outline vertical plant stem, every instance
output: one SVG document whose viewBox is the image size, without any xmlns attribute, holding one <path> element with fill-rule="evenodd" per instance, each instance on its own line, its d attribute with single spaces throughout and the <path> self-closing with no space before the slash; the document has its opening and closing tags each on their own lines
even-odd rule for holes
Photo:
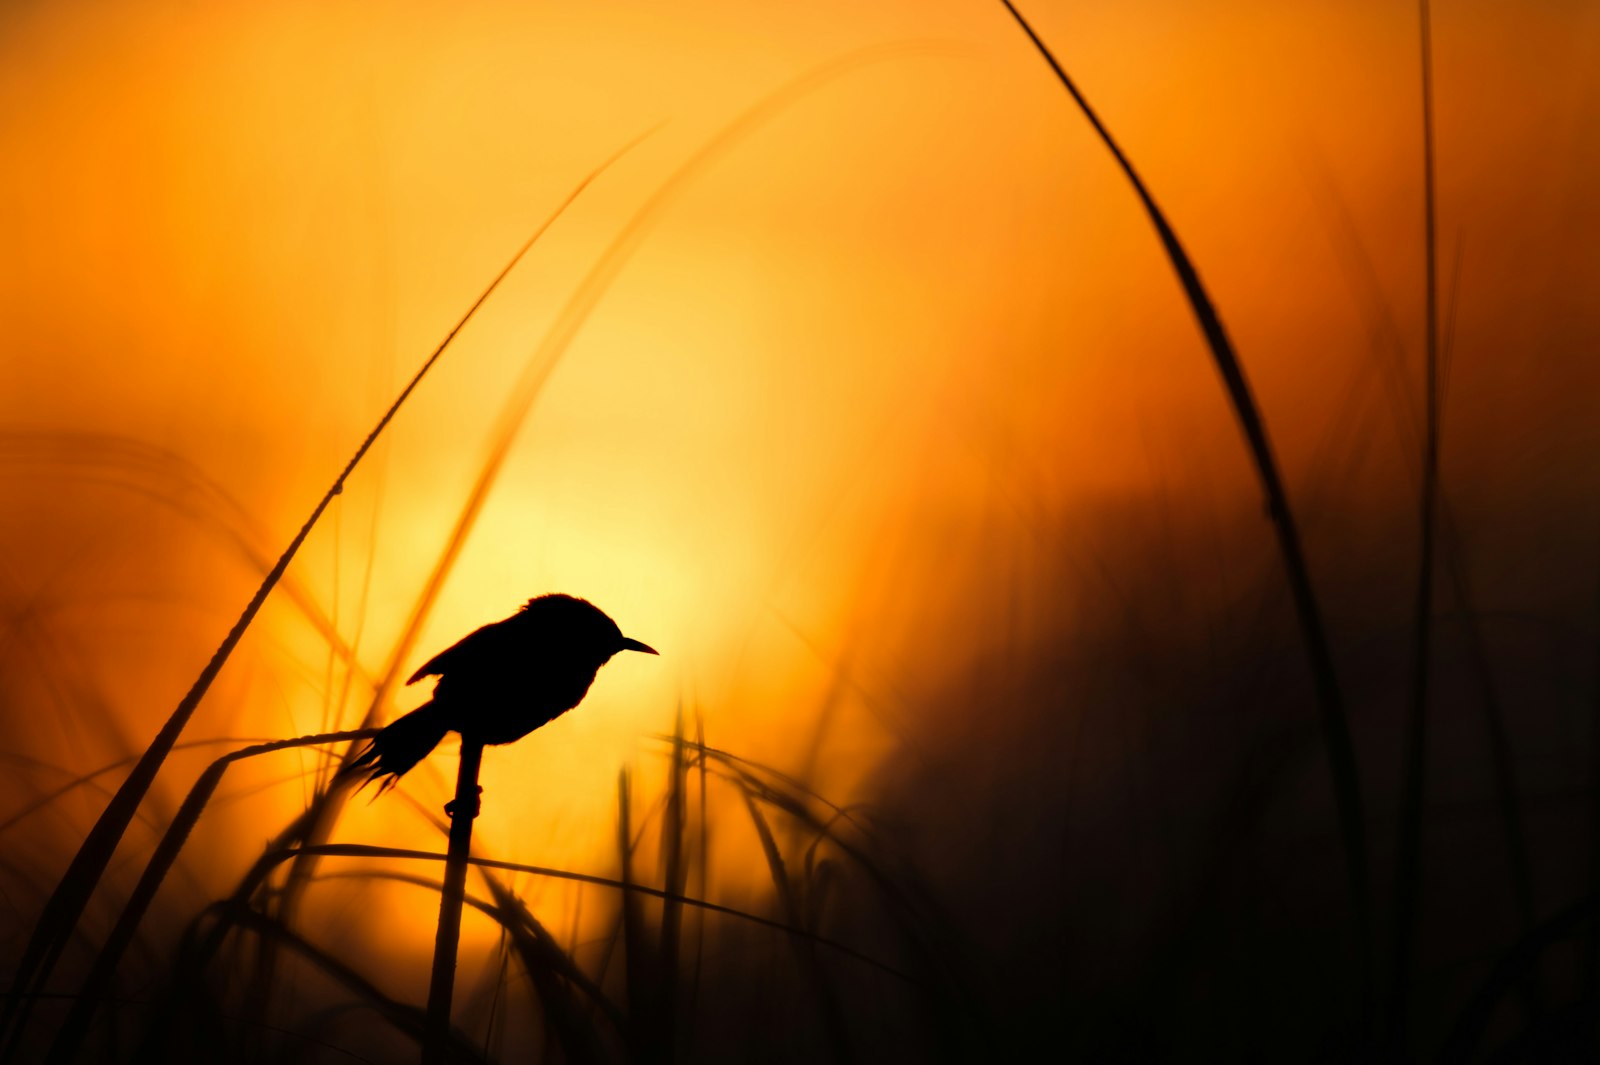
<svg viewBox="0 0 1600 1065">
<path fill-rule="evenodd" d="M 709 828 L 707 786 L 708 776 L 704 726 L 702 713 L 697 705 L 695 715 L 696 731 L 695 746 L 698 775 L 699 835 L 697 855 L 699 893 L 702 898 L 710 897 L 708 877 L 710 836 Z M 684 1044 L 686 1054 L 693 1055 L 695 1026 L 697 1021 L 704 956 L 705 924 L 705 912 L 697 912 L 695 957 L 686 1014 L 688 1031 Z"/>
<path fill-rule="evenodd" d="M 632 778 L 625 767 L 619 774 L 617 823 L 622 895 L 620 928 L 623 948 L 628 1021 L 629 1060 L 646 1065 L 664 1060 L 669 1054 L 661 1039 L 662 1019 L 658 1009 L 656 947 L 649 937 L 644 902 L 645 894 L 658 895 L 636 881 L 632 824 Z"/>
<path fill-rule="evenodd" d="M 427 1011 L 427 1031 L 422 1058 L 424 1065 L 443 1065 L 449 1057 L 451 1012 L 460 927 L 473 824 L 480 806 L 478 781 L 484 745 L 463 735 L 455 798 L 446 808 L 451 818 L 445 873 L 439 913 Z"/>
<path fill-rule="evenodd" d="M 1415 604 L 1412 689 L 1406 733 L 1396 865 L 1395 939 L 1390 1034 L 1395 1050 L 1402 1052 L 1406 1037 L 1417 925 L 1420 917 L 1422 818 L 1426 783 L 1427 716 L 1430 662 L 1439 428 L 1438 318 L 1436 273 L 1435 188 L 1430 8 L 1429 0 L 1419 0 L 1423 128 L 1425 284 L 1425 350 L 1424 383 L 1426 418 L 1423 441 L 1419 565 Z"/>
<path fill-rule="evenodd" d="M 659 938 L 658 993 L 661 1001 L 662 1041 L 669 1059 L 677 1045 L 677 1014 L 681 997 L 679 985 L 679 963 L 682 937 L 683 907 L 675 898 L 684 895 L 687 885 L 688 865 L 686 860 L 687 832 L 687 768 L 682 707 L 680 702 L 676 715 L 667 786 L 661 826 L 660 865 L 664 877 L 663 888 L 670 897 L 662 902 Z"/>
<path fill-rule="evenodd" d="M 1600 649 L 1597 649 L 1594 705 L 1591 713 L 1590 756 L 1590 851 L 1589 856 L 1590 898 L 1600 898 Z M 1592 1004 L 1600 1004 L 1600 919 L 1590 923 L 1584 945 L 1582 960 L 1582 995 Z M 1595 605 L 1600 609 L 1600 597 Z"/>
<path fill-rule="evenodd" d="M 1274 528 L 1314 684 L 1347 867 L 1363 1026 L 1370 1024 L 1373 1000 L 1373 944 L 1365 815 L 1358 769 L 1343 697 L 1303 549 L 1267 430 L 1242 366 L 1198 272 L 1167 219 L 1131 163 L 1065 69 L 1010 0 L 1000 1 L 1035 46 L 1113 157 L 1142 204 L 1204 336 L 1251 454 Z"/>
</svg>

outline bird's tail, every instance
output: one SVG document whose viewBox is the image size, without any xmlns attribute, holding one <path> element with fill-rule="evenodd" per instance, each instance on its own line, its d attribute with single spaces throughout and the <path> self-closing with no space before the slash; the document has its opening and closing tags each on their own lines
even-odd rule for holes
<svg viewBox="0 0 1600 1065">
<path fill-rule="evenodd" d="M 368 771 L 362 786 L 381 779 L 379 796 L 437 746 L 449 730 L 447 714 L 431 701 L 393 721 L 373 738 L 359 756 L 341 771 L 340 777 L 354 776 L 363 770 Z"/>
</svg>

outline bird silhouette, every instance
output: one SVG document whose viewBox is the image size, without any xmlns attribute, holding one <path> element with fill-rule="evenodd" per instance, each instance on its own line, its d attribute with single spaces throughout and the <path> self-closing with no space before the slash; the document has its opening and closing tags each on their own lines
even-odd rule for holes
<svg viewBox="0 0 1600 1065">
<path fill-rule="evenodd" d="M 462 734 L 463 741 L 494 745 L 512 743 L 578 705 L 587 693 L 599 669 L 618 651 L 629 650 L 658 655 L 652 647 L 624 636 L 614 621 L 588 601 L 567 595 L 551 594 L 531 599 L 514 615 L 476 630 L 425 663 L 407 680 L 410 685 L 428 676 L 438 676 L 431 701 L 395 720 L 378 734 L 340 776 L 369 769 L 362 786 L 381 778 L 379 796 L 434 748 L 450 730 Z"/>
</svg>

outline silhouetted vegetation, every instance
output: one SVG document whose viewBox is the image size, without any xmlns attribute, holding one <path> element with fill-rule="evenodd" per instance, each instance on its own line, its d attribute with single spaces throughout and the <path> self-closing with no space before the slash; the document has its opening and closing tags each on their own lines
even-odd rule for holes
<svg viewBox="0 0 1600 1065">
<path fill-rule="evenodd" d="M 1266 506 L 1185 525 L 1160 498 L 1127 499 L 1086 516 L 1040 508 L 1017 520 L 1038 554 L 1024 573 L 1001 553 L 955 544 L 941 560 L 976 589 L 962 616 L 977 636 L 956 660 L 966 668 L 902 695 L 909 712 L 940 726 L 889 754 L 846 803 L 824 794 L 814 779 L 830 707 L 793 707 L 815 729 L 799 775 L 719 747 L 705 720 L 739 708 L 679 705 L 671 734 L 654 737 L 659 765 L 618 769 L 611 867 L 599 871 L 504 860 L 451 834 L 448 822 L 400 788 L 418 843 L 403 848 L 348 836 L 345 800 L 438 596 L 554 366 L 658 214 L 714 158 L 830 77 L 899 51 L 859 52 L 780 88 L 723 129 L 657 188 L 594 262 L 493 414 L 491 445 L 415 602 L 357 712 L 298 739 L 179 737 L 269 594 L 284 595 L 354 675 L 358 655 L 286 571 L 299 547 L 423 376 L 541 233 L 524 246 L 401 391 L 276 562 L 243 530 L 245 508 L 180 460 L 118 437 L 15 433 L 0 437 L 0 459 L 89 472 L 206 515 L 264 580 L 155 741 L 91 773 L 61 769 L 0 819 L 0 834 L 122 780 L 59 872 L 4 858 L 9 908 L 29 921 L 4 1007 L 3 1061 L 404 1061 L 420 1052 L 459 1062 L 920 1061 L 1101 1061 L 1223 1060 L 1512 1062 L 1600 1060 L 1600 704 L 1595 688 L 1596 611 L 1564 599 L 1568 574 L 1539 571 L 1521 615 L 1482 609 L 1440 461 L 1453 310 L 1440 311 L 1430 11 L 1421 3 L 1425 337 L 1420 390 L 1388 368 L 1415 435 L 1416 514 L 1359 513 L 1335 529 L 1295 508 L 1245 365 L 1178 229 L 1061 59 L 1009 0 L 1002 1 L 1128 181 L 1197 323 Z M 230 890 L 190 906 L 171 884 L 230 767 L 315 751 L 302 809 L 262 831 L 264 847 Z M 423 979 L 346 940 L 339 915 L 376 897 L 441 915 L 447 1026 L 420 1005 Z M 172 751 L 221 747 L 174 811 L 147 797 Z M 712 872 L 713 837 L 744 839 L 760 891 L 725 896 Z M 463 911 L 495 944 L 450 979 Z M 1255 566 L 1209 587 L 1220 543 L 1257 556 Z M 568 884 L 587 921 L 542 906 L 541 888 Z M 140 870 L 124 899 L 107 880 L 120 861 Z M 482 746 L 469 741 L 460 803 L 475 780 Z M 1380 292 L 1368 309 L 1377 336 L 1394 325 Z M 610 165 L 587 176 L 551 220 Z"/>
</svg>

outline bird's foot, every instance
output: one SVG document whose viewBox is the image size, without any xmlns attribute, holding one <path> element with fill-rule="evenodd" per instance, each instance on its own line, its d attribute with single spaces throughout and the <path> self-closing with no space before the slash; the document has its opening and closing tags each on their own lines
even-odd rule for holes
<svg viewBox="0 0 1600 1065">
<path fill-rule="evenodd" d="M 476 794 L 469 800 L 464 801 L 458 798 L 445 804 L 444 809 L 445 813 L 453 820 L 458 814 L 463 814 L 470 819 L 476 817 L 481 809 L 481 796 L 483 789 L 481 785 L 476 788 Z"/>
</svg>

